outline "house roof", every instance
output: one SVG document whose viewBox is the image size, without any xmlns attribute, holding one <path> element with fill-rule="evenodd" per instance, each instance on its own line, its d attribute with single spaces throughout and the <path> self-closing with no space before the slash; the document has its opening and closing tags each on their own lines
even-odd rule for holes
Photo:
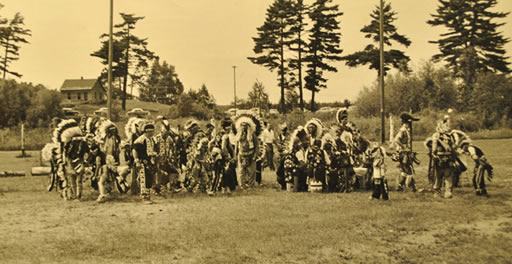
<svg viewBox="0 0 512 264">
<path fill-rule="evenodd" d="M 84 91 L 91 90 L 95 85 L 98 81 L 98 79 L 68 79 L 66 80 L 65 80 L 61 87 L 60 91 Z M 101 83 L 98 83 L 103 90 L 105 89 L 102 87 Z"/>
</svg>

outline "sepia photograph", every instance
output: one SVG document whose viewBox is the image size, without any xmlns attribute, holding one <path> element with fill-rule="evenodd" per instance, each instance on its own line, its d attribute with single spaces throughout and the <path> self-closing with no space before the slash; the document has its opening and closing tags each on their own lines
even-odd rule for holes
<svg viewBox="0 0 512 264">
<path fill-rule="evenodd" d="M 340 263 L 512 263 L 512 0 L 25 0 L 0 0 L 0 263 Z"/>
</svg>

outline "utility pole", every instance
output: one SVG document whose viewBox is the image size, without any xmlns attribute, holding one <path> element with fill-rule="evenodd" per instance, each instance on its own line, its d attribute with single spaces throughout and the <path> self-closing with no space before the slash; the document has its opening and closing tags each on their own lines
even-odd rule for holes
<svg viewBox="0 0 512 264">
<path fill-rule="evenodd" d="M 381 124 L 381 141 L 380 139 L 381 144 L 385 144 L 385 119 L 384 96 L 384 47 L 383 26 L 384 20 L 383 15 L 383 0 L 380 0 L 380 12 L 379 35 L 380 57 L 379 86 L 380 84 L 380 102 Z"/>
<path fill-rule="evenodd" d="M 233 67 L 234 81 L 234 100 L 235 116 L 236 114 L 237 104 L 236 100 L 237 102 L 236 93 L 236 66 L 231 66 Z"/>
<path fill-rule="evenodd" d="M 112 114 L 112 71 L 113 49 L 113 0 L 110 0 L 110 7 L 109 28 L 109 37 L 108 64 L 108 96 L 107 100 L 108 108 L 108 119 L 111 120 Z"/>
</svg>

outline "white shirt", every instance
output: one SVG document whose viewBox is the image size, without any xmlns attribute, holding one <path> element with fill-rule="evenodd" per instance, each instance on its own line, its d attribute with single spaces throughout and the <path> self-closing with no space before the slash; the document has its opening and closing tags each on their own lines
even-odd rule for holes
<svg viewBox="0 0 512 264">
<path fill-rule="evenodd" d="M 262 132 L 261 137 L 262 141 L 267 144 L 272 144 L 274 142 L 275 138 L 274 133 L 268 129 L 266 127 Z"/>
</svg>

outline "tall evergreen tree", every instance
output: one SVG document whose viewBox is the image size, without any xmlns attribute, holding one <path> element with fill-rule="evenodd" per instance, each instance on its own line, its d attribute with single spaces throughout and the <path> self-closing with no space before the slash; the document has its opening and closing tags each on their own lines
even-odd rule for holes
<svg viewBox="0 0 512 264">
<path fill-rule="evenodd" d="M 475 85 L 477 75 L 479 72 L 510 73 L 509 63 L 505 54 L 504 45 L 510 40 L 503 37 L 502 33 L 497 31 L 499 27 L 506 23 L 495 23 L 495 19 L 505 18 L 509 13 L 501 12 L 493 12 L 491 9 L 497 4 L 497 0 L 439 0 L 439 5 L 436 14 L 431 14 L 432 18 L 426 22 L 433 26 L 444 26 L 448 32 L 441 34 L 441 39 L 429 42 L 438 45 L 440 53 L 433 56 L 435 61 L 443 60 L 447 62 L 455 75 L 463 80 L 463 84 L 458 87 L 458 101 L 463 111 L 467 106 Z"/>
<path fill-rule="evenodd" d="M 2 60 L 0 68 L 3 72 L 3 79 L 5 79 L 7 73 L 11 74 L 17 77 L 23 76 L 17 72 L 9 70 L 9 64 L 13 61 L 19 60 L 19 52 L 20 48 L 19 43 L 28 44 L 27 36 L 31 36 L 31 30 L 24 28 L 24 17 L 20 13 L 16 13 L 13 19 L 9 20 L 6 26 L 0 29 L 0 45 L 5 51 L 4 56 Z M 7 21 L 5 20 L 0 20 L 0 25 Z"/>
<path fill-rule="evenodd" d="M 380 6 L 377 6 L 375 10 L 369 15 L 372 19 L 369 25 L 365 25 L 360 31 L 365 34 L 365 38 L 372 39 L 373 43 L 369 44 L 362 50 L 343 57 L 347 66 L 352 67 L 369 64 L 369 68 L 377 71 L 380 76 L 380 52 L 378 42 L 379 44 L 380 22 Z M 392 23 L 397 19 L 396 17 L 397 13 L 392 10 L 390 3 L 384 3 L 383 14 L 384 18 L 383 29 L 383 37 L 385 46 L 389 47 L 393 46 L 391 41 L 409 48 L 411 42 L 407 37 L 398 33 L 396 28 Z M 384 75 L 390 70 L 390 67 L 404 71 L 409 71 L 408 65 L 410 58 L 402 51 L 394 49 L 385 49 L 384 54 Z"/>
<path fill-rule="evenodd" d="M 145 79 L 144 85 L 140 88 L 140 99 L 147 101 L 155 101 L 153 102 L 164 100 L 164 98 L 169 99 L 169 102 L 173 101 L 183 92 L 184 88 L 182 83 L 179 78 L 174 66 L 169 64 L 164 60 L 161 64 L 157 58 L 153 64 Z"/>
<path fill-rule="evenodd" d="M 287 87 L 288 82 L 286 77 L 288 70 L 286 66 L 287 61 L 285 58 L 285 53 L 288 48 L 290 39 L 293 33 L 289 30 L 293 22 L 291 18 L 292 2 L 289 0 L 275 0 L 267 10 L 266 17 L 263 25 L 257 28 L 258 36 L 253 38 L 255 45 L 253 50 L 257 57 L 247 57 L 253 63 L 262 65 L 272 71 L 277 69 L 279 85 L 281 93 L 279 104 L 280 111 L 285 111 L 285 90 Z"/>
<path fill-rule="evenodd" d="M 128 76 L 132 79 L 138 79 L 142 76 L 136 74 L 142 72 L 138 69 L 150 67 L 148 62 L 156 58 L 155 54 L 146 48 L 148 44 L 147 39 L 143 39 L 136 36 L 132 32 L 135 28 L 136 23 L 145 17 L 137 17 L 133 14 L 120 13 L 123 20 L 123 22 L 114 26 L 118 31 L 114 33 L 115 40 L 113 44 L 114 48 L 113 58 L 113 62 L 116 62 L 115 67 L 113 66 L 115 72 L 114 77 L 123 78 L 122 83 L 122 109 L 126 110 L 126 93 Z M 104 40 L 101 48 L 90 55 L 101 58 L 104 65 L 108 65 L 108 40 Z M 103 34 L 100 38 L 104 39 L 108 38 L 108 34 Z M 105 76 L 105 70 L 102 75 Z"/>
<path fill-rule="evenodd" d="M 324 71 L 337 72 L 337 69 L 328 62 L 338 61 L 343 58 L 339 55 L 343 52 L 340 48 L 340 38 L 341 36 L 338 18 L 344 14 L 339 11 L 338 5 L 331 5 L 333 0 L 317 0 L 312 4 L 309 16 L 312 22 L 312 27 L 310 33 L 308 47 L 308 54 L 305 59 L 307 62 L 307 75 L 305 78 L 306 84 L 305 88 L 312 92 L 311 103 L 311 110 L 315 111 L 315 93 L 321 90 L 319 88 L 326 88 L 326 79 L 323 77 Z"/>
<path fill-rule="evenodd" d="M 302 66 L 304 62 L 303 56 L 307 53 L 307 43 L 305 42 L 306 36 L 305 37 L 307 24 L 305 20 L 308 14 L 308 6 L 304 4 L 303 0 L 294 0 L 292 3 L 292 10 L 291 15 L 292 25 L 290 29 L 293 34 L 292 38 L 289 43 L 291 52 L 292 51 L 298 55 L 295 57 L 291 57 L 289 61 L 290 75 L 290 88 L 298 87 L 299 93 L 299 105 L 302 110 L 304 109 L 303 90 L 303 85 Z M 293 73 L 295 69 L 298 73 Z"/>
</svg>

